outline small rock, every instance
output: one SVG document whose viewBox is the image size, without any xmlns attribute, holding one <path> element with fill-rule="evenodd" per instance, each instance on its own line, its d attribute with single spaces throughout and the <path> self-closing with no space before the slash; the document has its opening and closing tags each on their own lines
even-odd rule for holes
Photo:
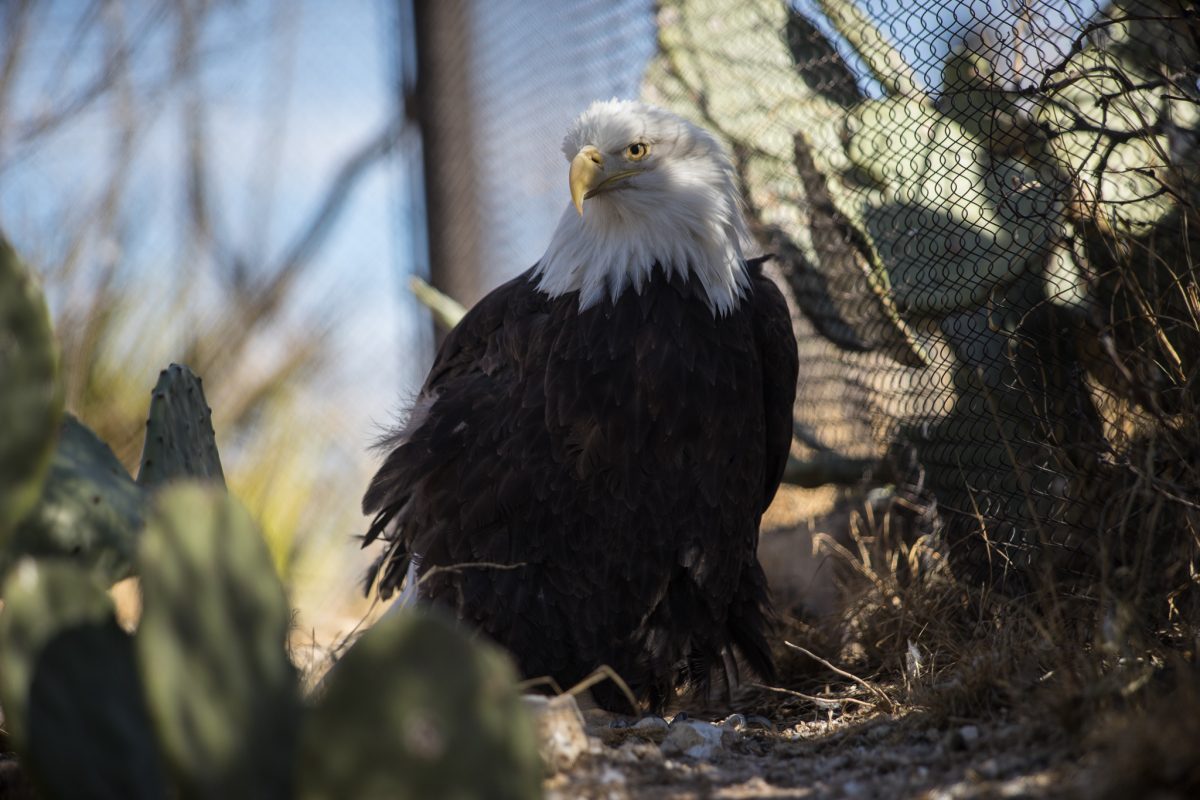
<svg viewBox="0 0 1200 800">
<path fill-rule="evenodd" d="M 570 769 L 583 754 L 589 751 L 591 744 L 585 730 L 583 717 L 573 696 L 566 695 L 550 698 L 539 695 L 525 695 L 522 700 L 533 718 L 538 739 L 538 748 L 546 773 L 550 775 Z"/>
<path fill-rule="evenodd" d="M 975 746 L 982 737 L 979 728 L 974 725 L 967 725 L 950 731 L 945 734 L 942 745 L 945 750 L 954 751 L 965 750 Z"/>
<path fill-rule="evenodd" d="M 639 720 L 630 727 L 637 730 L 656 730 L 667 731 L 669 727 L 668 722 L 661 717 L 650 715 Z"/>
<path fill-rule="evenodd" d="M 620 716 L 604 710 L 594 707 L 587 707 L 582 702 L 580 706 L 585 722 L 586 727 L 590 733 L 594 730 L 602 728 L 608 728 L 615 719 L 619 719 Z"/>
<path fill-rule="evenodd" d="M 745 716 L 739 713 L 735 713 L 730 715 L 721 722 L 720 726 L 729 730 L 740 731 L 746 727 L 747 721 Z"/>
<path fill-rule="evenodd" d="M 610 765 L 605 764 L 596 780 L 601 784 L 606 785 L 615 785 L 625 784 L 627 779 L 624 773 Z"/>
<path fill-rule="evenodd" d="M 632 739 L 625 742 L 618 747 L 607 752 L 616 763 L 657 763 L 663 761 L 663 755 L 658 745 L 646 740 Z"/>
<path fill-rule="evenodd" d="M 751 715 L 745 719 L 746 728 L 755 729 L 768 731 L 772 733 L 776 731 L 776 725 L 769 719 L 760 715 Z"/>
<path fill-rule="evenodd" d="M 722 729 L 709 723 L 684 720 L 672 722 L 668 734 L 661 747 L 664 755 L 682 755 L 697 759 L 708 759 L 722 748 Z"/>
<path fill-rule="evenodd" d="M 873 741 L 879 741 L 885 738 L 891 733 L 893 729 L 891 725 L 884 723 L 876 725 L 867 732 L 867 737 Z"/>
</svg>

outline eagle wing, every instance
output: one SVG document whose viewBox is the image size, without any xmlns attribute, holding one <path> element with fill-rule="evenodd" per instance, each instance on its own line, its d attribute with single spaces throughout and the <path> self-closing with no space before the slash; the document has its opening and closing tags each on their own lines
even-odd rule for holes
<svg viewBox="0 0 1200 800">
<path fill-rule="evenodd" d="M 380 442 L 378 448 L 389 452 L 363 497 L 363 513 L 374 517 L 362 543 L 364 547 L 383 537 L 389 544 L 366 575 L 364 588 L 368 593 L 377 580 L 381 595 L 386 598 L 399 587 L 414 553 L 427 554 L 422 546 L 436 543 L 436 532 L 409 530 L 404 524 L 421 483 L 457 463 L 480 433 L 474 426 L 479 417 L 477 404 L 516 388 L 518 375 L 532 331 L 545 320 L 546 296 L 529 288 L 532 269 L 493 290 L 471 309 L 443 341 L 406 424 Z"/>
<path fill-rule="evenodd" d="M 388 596 L 401 584 L 414 548 L 414 531 L 406 531 L 403 524 L 413 493 L 421 481 L 458 461 L 482 432 L 470 428 L 479 418 L 477 403 L 519 389 L 522 365 L 528 361 L 527 348 L 548 316 L 548 302 L 544 294 L 530 290 L 530 272 L 526 272 L 490 293 L 466 314 L 443 342 L 407 423 L 379 444 L 389 453 L 363 498 L 363 513 L 375 516 L 364 538 L 364 547 L 382 537 L 390 543 L 366 576 L 366 590 L 378 579 L 381 595 Z M 762 365 L 765 420 L 764 479 L 761 510 L 765 510 L 774 496 L 786 466 L 793 429 L 792 413 L 798 370 L 798 356 L 788 308 L 779 288 L 762 271 L 763 258 L 748 262 L 752 286 L 754 334 Z M 421 539 L 437 539 L 432 531 Z"/>
<path fill-rule="evenodd" d="M 748 261 L 752 290 L 753 333 L 762 375 L 762 399 L 764 415 L 763 480 L 760 513 L 765 511 L 775 496 L 786 466 L 793 434 L 793 415 L 798 373 L 798 352 L 787 304 L 778 287 L 761 270 L 766 258 Z M 730 607 L 727 625 L 730 639 L 753 669 L 764 680 L 771 682 L 775 674 L 770 643 L 766 636 L 772 617 L 765 575 L 752 551 Z"/>
<path fill-rule="evenodd" d="M 766 510 L 775 496 L 786 466 L 794 430 L 793 413 L 799 368 L 798 352 L 788 307 L 782 293 L 772 280 L 763 274 L 762 265 L 766 259 L 756 259 L 748 262 L 753 288 L 754 316 L 754 334 L 762 365 L 765 420 L 764 485 L 762 511 Z"/>
</svg>

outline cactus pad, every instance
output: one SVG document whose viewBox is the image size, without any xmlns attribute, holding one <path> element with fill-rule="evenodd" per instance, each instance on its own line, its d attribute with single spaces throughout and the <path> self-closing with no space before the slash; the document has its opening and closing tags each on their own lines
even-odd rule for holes
<svg viewBox="0 0 1200 800">
<path fill-rule="evenodd" d="M 32 681 L 28 703 L 28 738 L 25 761 L 48 797 L 86 797 L 159 798 L 166 796 L 164 773 L 137 674 L 131 637 L 111 618 L 101 623 L 91 623 L 67 629 L 58 635 L 42 650 Z"/>
<path fill-rule="evenodd" d="M 62 404 L 57 365 L 58 359 L 47 308 L 40 291 L 7 242 L 0 235 L 0 377 L 0 469 L 0 546 L 16 524 L 36 503 L 42 480 L 49 465 Z"/>
<path fill-rule="evenodd" d="M 861 213 L 893 294 L 901 308 L 921 313 L 943 313 L 979 305 L 995 287 L 1009 285 L 1032 265 L 1042 265 L 1056 239 L 1059 187 L 1040 179 L 1036 172 L 1016 159 L 989 159 L 985 146 L 952 118 L 944 115 L 925 99 L 901 98 L 864 102 L 850 115 L 847 151 L 856 173 L 883 188 L 863 192 Z"/>
<path fill-rule="evenodd" d="M 137 536 L 142 526 L 143 492 L 131 479 L 110 448 L 89 429 L 68 413 L 63 419 L 58 442 L 39 502 L 20 524 L 11 538 L 8 558 L 27 555 L 71 558 L 91 566 L 110 583 L 130 575 Z"/>
<path fill-rule="evenodd" d="M 101 623 L 112 616 L 112 603 L 95 576 L 79 565 L 56 561 L 39 561 L 27 558 L 18 562 L 3 583 L 4 606 L 0 618 L 0 703 L 4 707 L 6 724 L 20 740 L 24 732 L 26 704 L 36 662 L 43 648 L 63 630 L 83 625 Z"/>
<path fill-rule="evenodd" d="M 93 575 L 79 565 L 54 561 L 40 562 L 23 560 L 5 585 L 6 608 L 0 622 L 0 692 L 24 762 L 47 797 L 107 797 L 156 798 L 165 796 L 164 778 L 136 671 L 131 639 L 114 621 L 111 601 Z"/>
<path fill-rule="evenodd" d="M 331 671 L 323 697 L 305 723 L 298 788 L 304 798 L 354 797 L 363 798 L 535 798 L 541 795 L 541 768 L 531 722 L 516 690 L 514 671 L 504 655 L 492 646 L 470 641 L 447 623 L 423 613 L 405 611 L 388 615 L 360 639 Z"/>
<path fill-rule="evenodd" d="M 222 490 L 209 486 L 182 484 L 164 489 L 157 498 L 139 548 L 138 565 L 143 591 L 143 615 L 135 641 L 150 710 L 165 755 L 193 797 L 266 798 L 290 796 L 299 707 L 296 676 L 284 648 L 289 624 L 289 606 L 263 539 L 247 512 Z"/>
<path fill-rule="evenodd" d="M 162 371 L 152 393 L 145 440 L 137 482 L 144 487 L 157 486 L 167 481 L 185 477 L 212 480 L 224 486 L 224 479 L 211 420 L 211 413 L 204 396 L 201 380 L 184 365 L 172 364 Z"/>
</svg>

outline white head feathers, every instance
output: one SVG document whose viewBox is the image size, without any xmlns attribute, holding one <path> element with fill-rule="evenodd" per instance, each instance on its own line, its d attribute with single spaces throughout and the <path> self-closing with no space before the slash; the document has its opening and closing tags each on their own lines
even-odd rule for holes
<svg viewBox="0 0 1200 800">
<path fill-rule="evenodd" d="M 569 162 L 575 160 L 586 150 L 594 176 L 581 213 L 568 203 L 546 251 L 536 268 L 540 289 L 553 296 L 579 291 L 581 311 L 607 297 L 615 299 L 629 285 L 639 292 L 657 262 L 664 269 L 701 282 L 714 314 L 725 314 L 735 306 L 747 286 L 741 243 L 748 240 L 735 186 L 733 168 L 716 139 L 706 131 L 665 110 L 637 102 L 615 100 L 594 102 L 575 122 L 564 139 L 563 150 Z"/>
</svg>

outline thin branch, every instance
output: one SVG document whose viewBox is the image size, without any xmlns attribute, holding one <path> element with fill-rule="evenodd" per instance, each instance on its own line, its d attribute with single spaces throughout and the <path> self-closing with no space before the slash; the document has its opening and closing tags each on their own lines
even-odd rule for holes
<svg viewBox="0 0 1200 800">
<path fill-rule="evenodd" d="M 81 228 L 65 263 L 68 275 L 84 256 L 85 244 L 94 239 L 114 238 L 132 170 L 138 131 L 137 109 L 127 56 L 129 51 L 127 33 L 120 4 L 110 4 L 101 15 L 106 35 L 111 86 L 116 98 L 112 106 L 113 128 L 117 135 L 110 176 L 94 212 Z M 97 354 L 107 338 L 116 301 L 114 285 L 118 265 L 116 259 L 107 258 L 99 266 L 99 273 L 72 345 L 73 352 L 64 369 L 68 400 L 80 403 L 101 360 Z"/>
<path fill-rule="evenodd" d="M 418 587 L 434 576 L 441 573 L 457 573 L 467 569 L 486 568 L 501 571 L 511 571 L 526 566 L 526 562 L 522 562 L 507 564 L 492 562 L 465 562 L 457 564 L 432 567 L 418 579 Z"/>
<path fill-rule="evenodd" d="M 629 686 L 617 672 L 607 664 L 601 664 L 588 676 L 567 690 L 567 694 L 575 696 L 606 680 L 611 680 L 618 688 L 629 702 L 632 709 L 638 709 L 639 705 Z"/>
<path fill-rule="evenodd" d="M 0 161 L 3 154 L 3 134 L 7 129 L 7 117 L 8 99 L 13 89 L 29 37 L 32 0 L 18 0 L 5 8 L 0 14 L 4 15 L 3 35 L 7 44 L 0 70 Z"/>
<path fill-rule="evenodd" d="M 528 692 L 528 690 L 541 686 L 549 687 L 556 695 L 561 695 L 565 694 L 560 684 L 551 676 L 541 676 L 522 681 L 517 684 L 518 691 L 523 694 Z"/>
<path fill-rule="evenodd" d="M 844 704 L 852 704 L 873 709 L 878 704 L 847 696 L 825 697 L 812 695 L 789 689 L 757 683 L 753 683 L 749 686 L 763 690 L 795 697 L 812 702 L 822 709 L 829 709 Z"/>
<path fill-rule="evenodd" d="M 249 264 L 264 264 L 268 259 L 271 223 L 276 199 L 284 147 L 289 129 L 285 111 L 289 105 L 294 86 L 295 65 L 299 55 L 298 40 L 302 19 L 301 11 L 290 0 L 275 0 L 271 14 L 273 35 L 270 62 L 265 72 L 261 105 L 265 108 L 269 104 L 280 111 L 263 122 L 257 134 L 255 152 L 262 154 L 255 161 L 253 178 L 246 183 L 250 230 L 256 239 L 247 242 L 243 255 Z"/>
<path fill-rule="evenodd" d="M 1084 48 L 1091 42 L 1089 37 L 1101 30 L 1108 27 L 1128 22 L 1147 21 L 1182 22 L 1183 18 L 1178 15 L 1128 15 L 1096 21 L 1086 26 L 1074 40 L 1061 60 L 1047 69 L 1041 82 L 1039 88 L 1045 87 L 1055 73 L 1063 71 L 1074 57 L 1082 52 Z"/>
<path fill-rule="evenodd" d="M 139 47 L 153 40 L 152 29 L 164 16 L 163 9 L 158 9 L 147 17 L 144 25 L 125 39 L 119 51 L 109 51 L 108 57 L 91 80 L 71 97 L 53 109 L 39 115 L 18 129 L 15 139 L 16 144 L 23 146 L 44 138 L 58 128 L 74 119 L 113 88 L 119 77 L 119 70 L 114 68 L 119 62 L 128 64 L 133 61 Z M 75 51 L 68 48 L 64 53 L 64 61 L 75 55 Z M 80 29 L 86 32 L 86 25 Z"/>
<path fill-rule="evenodd" d="M 251 319 L 259 319 L 271 316 L 289 290 L 294 281 L 320 250 L 354 189 L 370 169 L 393 149 L 403 128 L 403 120 L 393 119 L 345 160 L 309 220 L 298 232 L 275 268 L 271 270 L 272 276 L 256 293 L 247 315 Z"/>
<path fill-rule="evenodd" d="M 307 224 L 297 235 L 277 269 L 277 275 L 298 271 L 312 259 L 324 243 L 330 230 L 340 215 L 351 193 L 365 175 L 377 162 L 390 154 L 404 128 L 404 120 L 394 117 L 375 136 L 368 140 L 344 161 L 321 202 Z"/>
<path fill-rule="evenodd" d="M 410 290 L 421 304 L 430 310 L 437 322 L 447 330 L 453 329 L 466 313 L 466 309 L 454 299 L 436 289 L 418 276 L 411 276 L 409 284 Z"/>
<path fill-rule="evenodd" d="M 896 705 L 886 693 L 872 683 L 834 665 L 803 647 L 785 640 L 784 644 L 788 647 L 798 651 L 812 659 L 836 674 L 853 682 L 865 689 L 882 703 L 886 709 L 890 711 L 895 709 Z"/>
<path fill-rule="evenodd" d="M 353 190 L 374 165 L 391 152 L 403 128 L 403 119 L 393 119 L 344 161 L 309 221 L 299 230 L 277 265 L 267 271 L 268 276 L 263 283 L 249 291 L 249 299 L 241 303 L 237 313 L 238 320 L 226 326 L 223 335 L 214 336 L 212 342 L 207 342 L 202 359 L 205 364 L 237 363 L 251 339 L 245 332 L 249 329 L 262 326 L 273 318 L 286 299 L 292 287 L 320 250 L 350 197 Z"/>
</svg>

